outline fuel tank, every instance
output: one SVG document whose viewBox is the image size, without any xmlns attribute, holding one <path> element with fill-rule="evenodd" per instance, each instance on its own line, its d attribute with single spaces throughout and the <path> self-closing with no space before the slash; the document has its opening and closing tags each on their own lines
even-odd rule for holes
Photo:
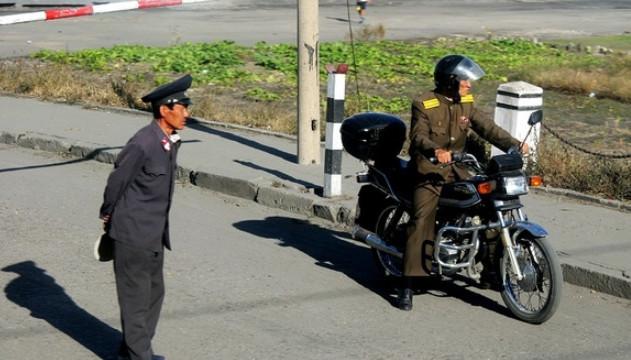
<svg viewBox="0 0 631 360">
<path fill-rule="evenodd" d="M 458 208 L 461 209 L 468 208 L 476 205 L 481 202 L 481 198 L 477 191 L 475 185 L 469 182 L 455 182 L 443 185 L 439 201 L 439 206 L 444 207 Z"/>
</svg>

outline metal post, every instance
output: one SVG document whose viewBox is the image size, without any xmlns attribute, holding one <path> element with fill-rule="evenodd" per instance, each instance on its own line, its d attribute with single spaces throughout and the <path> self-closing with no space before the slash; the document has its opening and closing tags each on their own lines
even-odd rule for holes
<svg viewBox="0 0 631 360">
<path fill-rule="evenodd" d="M 328 198 L 341 195 L 342 193 L 342 176 L 341 172 L 343 148 L 340 130 L 344 115 L 345 83 L 346 72 L 348 68 L 346 64 L 340 64 L 337 68 L 327 65 L 328 76 L 327 93 L 326 128 L 325 143 L 325 162 L 324 171 L 325 175 L 324 188 L 324 197 Z"/>
<path fill-rule="evenodd" d="M 531 113 L 542 108 L 543 100 L 543 89 L 534 85 L 521 81 L 502 84 L 498 87 L 494 120 L 500 126 L 509 132 L 512 136 L 521 141 L 526 135 L 530 127 L 527 122 Z M 527 141 L 531 154 L 531 159 L 536 160 L 536 146 L 539 138 L 540 128 L 540 124 L 536 124 Z M 497 148 L 493 146 L 491 154 L 493 156 L 503 153 Z"/>
<path fill-rule="evenodd" d="M 320 131 L 319 86 L 319 41 L 318 18 L 318 0 L 298 0 L 298 128 L 298 143 L 297 156 L 299 164 L 320 164 Z"/>
</svg>

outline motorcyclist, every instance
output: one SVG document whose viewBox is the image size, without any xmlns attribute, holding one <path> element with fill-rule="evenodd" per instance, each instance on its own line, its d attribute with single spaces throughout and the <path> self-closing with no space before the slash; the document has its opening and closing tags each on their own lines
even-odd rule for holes
<svg viewBox="0 0 631 360">
<path fill-rule="evenodd" d="M 505 151 L 513 146 L 518 147 L 521 143 L 475 108 L 473 95 L 470 94 L 472 82 L 481 78 L 485 73 L 477 63 L 464 55 L 449 55 L 440 59 L 435 67 L 434 74 L 435 90 L 423 93 L 412 102 L 412 110 L 409 153 L 412 158 L 410 162 L 416 175 L 413 199 L 414 212 L 408 226 L 406 246 L 404 256 L 403 280 L 398 293 L 398 308 L 408 311 L 412 309 L 412 288 L 417 278 L 426 278 L 430 272 L 434 238 L 436 210 L 442 185 L 460 179 L 467 179 L 470 175 L 465 168 L 452 164 L 452 152 L 464 152 L 467 137 L 472 131 L 497 147 Z M 525 143 L 521 150 L 525 154 L 528 150 Z"/>
</svg>

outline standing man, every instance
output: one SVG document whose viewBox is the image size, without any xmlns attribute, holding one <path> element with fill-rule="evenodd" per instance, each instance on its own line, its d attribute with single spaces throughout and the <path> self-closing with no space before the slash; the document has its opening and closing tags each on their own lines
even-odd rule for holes
<svg viewBox="0 0 631 360">
<path fill-rule="evenodd" d="M 424 93 L 412 102 L 412 111 L 409 154 L 412 158 L 410 163 L 415 167 L 417 179 L 413 197 L 414 213 L 408 227 L 408 235 L 404 257 L 403 283 L 399 290 L 398 305 L 400 309 L 408 311 L 412 309 L 412 286 L 414 278 L 427 277 L 431 269 L 431 257 L 434 242 L 436 209 L 443 184 L 471 176 L 465 168 L 450 164 L 452 152 L 462 152 L 465 148 L 465 142 L 471 130 L 497 147 L 505 151 L 513 146 L 518 147 L 520 142 L 488 118 L 483 116 L 474 106 L 474 99 L 470 92 L 473 81 L 477 80 L 485 74 L 478 64 L 466 56 L 458 55 L 448 55 L 439 60 L 434 71 L 435 90 Z M 528 149 L 525 143 L 521 151 L 527 153 Z"/>
<path fill-rule="evenodd" d="M 119 360 L 156 360 L 165 358 L 153 354 L 151 341 L 155 333 L 164 296 L 163 268 L 164 248 L 170 249 L 169 226 L 168 216 L 171 204 L 176 170 L 176 158 L 181 139 L 176 131 L 183 129 L 189 115 L 188 106 L 192 103 L 185 93 L 192 83 L 192 77 L 188 75 L 157 88 L 141 99 L 151 104 L 154 120 L 148 125 L 139 130 L 127 143 L 116 159 L 115 166 L 108 178 L 100 213 L 104 227 L 114 244 L 114 271 L 122 326 L 123 340 L 119 350 Z"/>
</svg>

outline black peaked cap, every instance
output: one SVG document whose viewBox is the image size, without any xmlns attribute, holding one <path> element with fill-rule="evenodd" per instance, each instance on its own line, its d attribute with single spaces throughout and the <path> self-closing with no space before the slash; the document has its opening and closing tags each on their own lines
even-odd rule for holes
<svg viewBox="0 0 631 360">
<path fill-rule="evenodd" d="M 188 74 L 180 78 L 169 83 L 160 86 L 141 98 L 142 102 L 150 102 L 154 106 L 158 106 L 166 104 L 174 104 L 179 103 L 188 105 L 192 102 L 184 92 L 192 85 L 192 76 Z"/>
</svg>

